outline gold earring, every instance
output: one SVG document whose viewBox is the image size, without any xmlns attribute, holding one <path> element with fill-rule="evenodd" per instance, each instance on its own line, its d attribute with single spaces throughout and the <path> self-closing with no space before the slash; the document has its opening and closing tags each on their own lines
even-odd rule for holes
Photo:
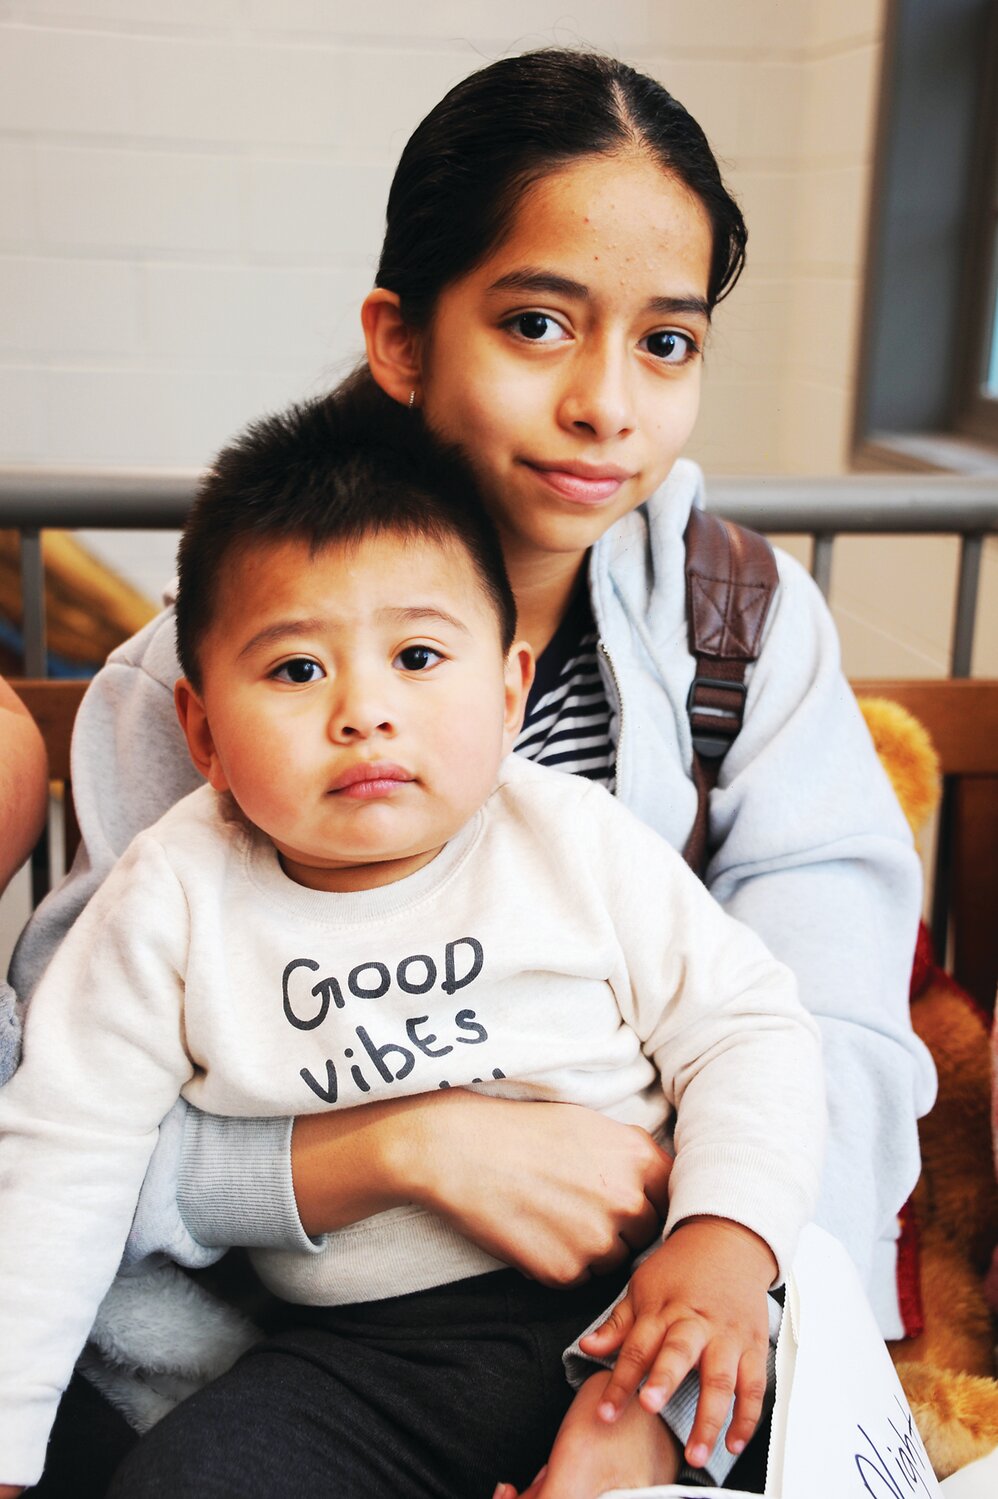
<svg viewBox="0 0 998 1499">
<path fill-rule="evenodd" d="M 408 402 L 408 410 L 413 410 L 415 405 L 416 393 L 415 389 L 411 389 Z"/>
</svg>

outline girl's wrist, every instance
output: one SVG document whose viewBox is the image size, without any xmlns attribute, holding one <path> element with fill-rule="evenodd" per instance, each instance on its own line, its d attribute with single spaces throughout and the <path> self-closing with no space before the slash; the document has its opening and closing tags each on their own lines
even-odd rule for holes
<svg viewBox="0 0 998 1499">
<path fill-rule="evenodd" d="M 426 1209 L 445 1215 L 454 1195 L 456 1156 L 480 1097 L 461 1089 L 450 1090 L 417 1096 L 405 1101 L 404 1116 L 397 1116 L 382 1133 L 380 1141 L 382 1179 L 396 1206 L 410 1201 Z"/>
</svg>

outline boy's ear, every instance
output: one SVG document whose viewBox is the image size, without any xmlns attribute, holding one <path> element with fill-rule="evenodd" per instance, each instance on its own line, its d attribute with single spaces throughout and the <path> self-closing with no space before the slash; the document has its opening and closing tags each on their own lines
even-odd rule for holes
<svg viewBox="0 0 998 1499">
<path fill-rule="evenodd" d="M 511 752 L 522 723 L 529 691 L 533 681 L 535 666 L 533 650 L 525 640 L 515 641 L 507 654 L 504 673 L 505 697 L 503 748 L 504 755 Z"/>
<path fill-rule="evenodd" d="M 190 754 L 195 767 L 216 791 L 228 790 L 228 784 L 216 750 L 202 699 L 188 679 L 182 678 L 176 682 L 174 689 L 174 702 L 180 724 L 186 738 Z"/>
<path fill-rule="evenodd" d="M 376 382 L 388 395 L 403 405 L 409 405 L 411 396 L 415 390 L 415 405 L 420 404 L 421 359 L 419 333 L 406 324 L 402 316 L 398 294 L 383 288 L 374 288 L 362 303 L 361 316 L 369 367 Z"/>
</svg>

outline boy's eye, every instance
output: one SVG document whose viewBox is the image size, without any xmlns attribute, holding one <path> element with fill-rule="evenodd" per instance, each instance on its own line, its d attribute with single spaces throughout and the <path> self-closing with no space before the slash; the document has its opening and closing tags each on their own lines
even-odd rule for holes
<svg viewBox="0 0 998 1499">
<path fill-rule="evenodd" d="M 674 330 L 664 330 L 647 335 L 643 341 L 649 353 L 661 362 L 671 364 L 682 364 L 699 352 L 698 348 L 692 337 Z"/>
<path fill-rule="evenodd" d="M 520 337 L 529 341 L 550 343 L 564 337 L 566 332 L 552 315 L 537 311 L 528 311 L 515 315 L 505 326 Z"/>
<path fill-rule="evenodd" d="M 272 677 L 276 680 L 290 683 L 296 685 L 304 685 L 321 679 L 325 674 L 323 668 L 314 659 L 302 657 L 289 660 L 285 662 L 272 673 Z"/>
<path fill-rule="evenodd" d="M 439 652 L 428 646 L 422 645 L 413 645 L 402 649 L 397 655 L 393 664 L 397 664 L 404 670 L 414 672 L 422 672 L 443 658 Z"/>
</svg>

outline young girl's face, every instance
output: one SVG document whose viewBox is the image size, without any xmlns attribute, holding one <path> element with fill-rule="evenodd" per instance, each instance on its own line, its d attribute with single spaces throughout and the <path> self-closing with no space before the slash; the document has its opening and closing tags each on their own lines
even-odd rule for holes
<svg viewBox="0 0 998 1499">
<path fill-rule="evenodd" d="M 707 289 L 712 245 L 711 224 L 700 200 L 641 151 L 625 155 L 585 158 L 541 180 L 524 198 L 508 236 L 483 264 L 444 290 L 420 344 L 420 399 L 430 428 L 465 449 L 479 477 L 511 565 L 542 552 L 580 556 L 614 521 L 647 498 L 668 473 L 691 433 L 698 409 L 703 347 L 709 324 Z"/>
</svg>

